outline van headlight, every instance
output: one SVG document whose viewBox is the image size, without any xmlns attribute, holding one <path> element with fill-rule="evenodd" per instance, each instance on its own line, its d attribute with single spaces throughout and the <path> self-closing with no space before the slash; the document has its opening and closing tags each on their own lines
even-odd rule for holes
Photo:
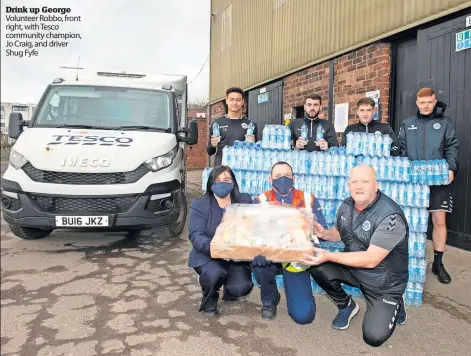
<svg viewBox="0 0 471 356">
<path fill-rule="evenodd" d="M 21 169 L 28 161 L 25 157 L 13 149 L 12 148 L 10 154 L 9 159 L 9 163 L 16 169 Z"/>
<path fill-rule="evenodd" d="M 178 153 L 178 145 L 173 148 L 173 149 L 166 153 L 166 154 L 149 159 L 144 162 L 145 166 L 149 169 L 154 172 L 156 172 L 169 166 L 172 164 L 175 158 Z"/>
</svg>

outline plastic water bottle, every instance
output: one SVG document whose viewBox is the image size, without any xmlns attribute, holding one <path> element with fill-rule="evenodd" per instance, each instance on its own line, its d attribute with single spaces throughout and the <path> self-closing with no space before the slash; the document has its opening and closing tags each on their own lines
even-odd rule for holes
<svg viewBox="0 0 471 356">
<path fill-rule="evenodd" d="M 277 125 L 277 128 L 276 133 L 277 131 L 276 138 L 276 149 L 280 149 L 279 150 L 283 149 L 284 135 L 284 133 L 283 126 L 279 125 Z"/>
<path fill-rule="evenodd" d="M 441 183 L 443 185 L 448 185 L 449 183 L 449 166 L 446 160 L 444 159 L 443 158 L 440 162 Z"/>
<path fill-rule="evenodd" d="M 352 131 L 350 131 L 346 136 L 347 141 L 346 144 L 346 154 L 353 154 L 354 152 L 354 135 Z"/>
<path fill-rule="evenodd" d="M 203 169 L 202 176 L 202 184 L 201 188 L 203 192 L 206 192 L 207 182 L 210 174 L 213 168 L 207 167 Z"/>
<path fill-rule="evenodd" d="M 419 283 L 415 283 L 414 303 L 412 304 L 417 307 L 418 307 L 422 304 L 423 294 L 423 285 Z"/>
<path fill-rule="evenodd" d="M 316 141 L 318 141 L 324 138 L 324 133 L 325 131 L 322 124 L 320 122 L 319 124 L 316 131 Z"/>
<path fill-rule="evenodd" d="M 269 135 L 269 125 L 265 125 L 263 129 L 262 136 L 262 146 L 264 149 L 268 149 L 269 147 L 270 136 Z"/>
<path fill-rule="evenodd" d="M 214 122 L 212 126 L 213 130 L 212 136 L 220 137 L 220 127 L 218 123 L 216 122 Z"/>
<path fill-rule="evenodd" d="M 332 161 L 332 175 L 335 176 L 339 176 L 340 170 L 339 161 L 339 156 L 336 154 L 331 157 Z"/>
<path fill-rule="evenodd" d="M 385 156 L 390 156 L 391 145 L 392 141 L 391 137 L 387 134 L 383 135 L 382 136 L 382 155 Z"/>
<path fill-rule="evenodd" d="M 424 234 L 420 233 L 418 235 L 417 233 L 416 246 L 416 257 L 419 258 L 425 258 L 425 247 L 426 239 Z"/>
<path fill-rule="evenodd" d="M 417 232 L 419 231 L 420 221 L 420 217 L 418 208 L 413 208 L 411 214 L 411 231 Z"/>
<path fill-rule="evenodd" d="M 289 128 L 290 127 L 284 127 L 283 145 L 283 149 L 288 150 L 290 149 L 291 145 L 291 132 Z"/>
<path fill-rule="evenodd" d="M 341 176 L 346 176 L 347 174 L 347 156 L 343 155 L 340 155 L 339 158 L 339 168 L 338 175 Z"/>
<path fill-rule="evenodd" d="M 375 132 L 374 136 L 373 155 L 377 156 L 381 156 L 382 151 L 381 146 L 382 148 L 382 136 L 380 132 Z"/>
<path fill-rule="evenodd" d="M 301 138 L 304 138 L 302 139 L 307 140 L 308 138 L 308 128 L 306 124 L 307 123 L 304 123 L 301 128 Z"/>
<path fill-rule="evenodd" d="M 407 285 L 405 297 L 407 306 L 408 305 L 413 305 L 415 293 L 415 289 L 414 284 L 413 282 L 408 282 Z"/>
<path fill-rule="evenodd" d="M 367 149 L 368 143 L 368 134 L 364 133 L 360 133 L 360 154 L 363 155 L 367 155 L 368 153 L 368 147 Z"/>
<path fill-rule="evenodd" d="M 409 235 L 409 245 L 408 247 L 409 257 L 416 257 L 416 250 L 417 238 L 416 234 L 411 232 Z"/>
<path fill-rule="evenodd" d="M 425 233 L 427 232 L 428 226 L 428 221 L 429 215 L 428 210 L 424 209 L 420 209 L 419 215 L 420 227 L 420 232 Z"/>
</svg>

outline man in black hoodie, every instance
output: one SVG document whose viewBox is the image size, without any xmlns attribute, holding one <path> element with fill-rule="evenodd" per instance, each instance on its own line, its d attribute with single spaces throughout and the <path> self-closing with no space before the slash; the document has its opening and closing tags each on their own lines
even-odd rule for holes
<svg viewBox="0 0 471 356">
<path fill-rule="evenodd" d="M 366 97 L 361 99 L 357 102 L 357 115 L 359 119 L 358 123 L 347 126 L 342 137 L 341 146 L 346 146 L 347 142 L 347 135 L 349 132 L 374 133 L 379 132 L 382 134 L 389 134 L 392 140 L 391 149 L 391 156 L 398 156 L 400 155 L 398 138 L 391 127 L 387 124 L 378 122 L 373 120 L 375 101 L 371 98 Z"/>
<path fill-rule="evenodd" d="M 305 150 L 309 152 L 316 151 L 326 151 L 331 147 L 338 147 L 338 142 L 334 126 L 330 121 L 318 118 L 321 110 L 321 95 L 315 94 L 306 98 L 304 108 L 305 114 L 304 118 L 298 118 L 290 122 L 289 126 L 291 131 L 291 135 L 294 148 L 298 150 Z M 307 129 L 307 139 L 303 139 L 302 134 L 304 124 Z M 318 127 L 323 137 L 317 137 Z"/>
<path fill-rule="evenodd" d="M 444 115 L 446 104 L 438 102 L 434 91 L 430 88 L 423 88 L 418 91 L 416 104 L 419 110 L 416 115 L 403 121 L 400 128 L 399 135 L 400 148 L 403 156 L 408 156 L 410 160 L 425 160 L 446 159 L 449 167 L 449 183 L 453 182 L 455 173 L 458 169 L 458 150 L 459 142 L 451 119 Z M 447 235 L 446 219 L 446 212 L 451 213 L 453 203 L 450 185 L 430 186 L 430 203 L 428 209 L 432 214 L 433 231 L 434 261 L 432 267 L 432 272 L 437 275 L 440 282 L 446 284 L 451 282 L 451 278 L 445 269 L 441 259 L 445 248 Z"/>
</svg>

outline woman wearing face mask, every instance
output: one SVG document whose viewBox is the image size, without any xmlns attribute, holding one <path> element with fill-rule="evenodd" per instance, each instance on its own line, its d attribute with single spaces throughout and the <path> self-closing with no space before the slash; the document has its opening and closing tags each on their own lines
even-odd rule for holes
<svg viewBox="0 0 471 356">
<path fill-rule="evenodd" d="M 211 258 L 210 251 L 210 244 L 216 230 L 222 219 L 226 206 L 233 203 L 251 204 L 252 200 L 249 194 L 240 193 L 233 171 L 228 166 L 217 166 L 212 170 L 208 179 L 206 192 L 203 196 L 192 203 L 189 214 L 189 238 L 193 247 L 189 256 L 188 266 L 194 268 L 200 277 L 200 283 L 203 292 L 203 296 L 199 311 L 208 316 L 216 316 L 218 312 L 219 289 L 224 285 L 223 301 L 233 301 L 250 293 L 253 287 L 250 263 L 229 261 Z"/>
</svg>

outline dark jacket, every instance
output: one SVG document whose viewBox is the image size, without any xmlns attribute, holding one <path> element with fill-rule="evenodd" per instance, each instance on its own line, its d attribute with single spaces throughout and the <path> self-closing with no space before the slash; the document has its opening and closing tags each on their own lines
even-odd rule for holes
<svg viewBox="0 0 471 356">
<path fill-rule="evenodd" d="M 207 263 L 211 260 L 210 251 L 210 244 L 215 232 L 221 221 L 224 214 L 224 210 L 220 208 L 214 196 L 210 194 L 206 194 L 193 202 L 190 207 L 188 227 L 189 231 L 189 238 L 193 247 L 189 255 L 188 267 L 199 267 Z M 250 204 L 253 202 L 249 194 L 241 193 L 239 197 L 239 202 L 242 204 Z"/>
<path fill-rule="evenodd" d="M 391 149 L 391 156 L 400 156 L 400 148 L 399 141 L 396 135 L 393 130 L 389 125 L 385 123 L 381 123 L 373 120 L 367 125 L 365 125 L 360 122 L 347 126 L 344 132 L 341 144 L 341 146 L 346 146 L 347 142 L 347 135 L 349 132 L 372 133 L 380 132 L 382 134 L 389 134 L 392 140 Z"/>
<path fill-rule="evenodd" d="M 406 225 L 408 231 L 407 221 L 403 212 L 399 205 L 378 190 L 378 194 L 374 202 L 364 209 L 353 224 L 353 218 L 354 202 L 352 197 L 347 198 L 342 204 L 337 215 L 337 225 L 342 241 L 345 245 L 345 252 L 358 252 L 367 250 L 374 232 L 381 222 L 389 216 L 396 214 L 400 216 Z M 353 274 L 363 287 L 369 290 L 384 294 L 401 295 L 404 293 L 408 280 L 408 233 L 406 232 L 405 236 L 380 263 L 374 268 L 350 268 Z"/>
<path fill-rule="evenodd" d="M 254 122 L 246 117 L 242 117 L 241 119 L 231 119 L 224 115 L 211 122 L 209 133 L 209 139 L 207 149 L 207 153 L 211 156 L 215 154 L 214 166 L 221 165 L 223 149 L 226 146 L 232 146 L 236 140 L 245 141 L 245 136 L 250 122 L 253 122 L 255 127 L 254 132 L 255 141 L 258 142 L 258 127 Z M 216 147 L 211 146 L 211 138 L 213 134 L 213 125 L 216 121 L 219 125 L 220 129 L 220 141 Z"/>
<path fill-rule="evenodd" d="M 450 170 L 454 171 L 458 171 L 458 151 L 459 143 L 451 118 L 443 115 L 447 105 L 438 101 L 432 114 L 428 116 L 421 115 L 419 112 L 414 116 L 407 119 L 402 122 L 399 132 L 399 138 L 401 153 L 402 156 L 406 156 L 411 160 L 425 160 L 446 159 Z"/>
<path fill-rule="evenodd" d="M 324 129 L 324 138 L 327 142 L 329 147 L 339 147 L 335 129 L 333 125 L 330 121 L 317 118 L 315 119 L 310 119 L 305 116 L 304 118 L 298 118 L 290 122 L 289 126 L 291 131 L 291 135 L 293 140 L 293 145 L 296 145 L 296 141 L 301 137 L 301 128 L 305 122 L 308 129 L 308 138 L 309 142 L 303 148 L 309 152 L 316 151 L 320 151 L 320 147 L 315 144 L 316 138 L 317 126 L 322 125 Z"/>
</svg>

